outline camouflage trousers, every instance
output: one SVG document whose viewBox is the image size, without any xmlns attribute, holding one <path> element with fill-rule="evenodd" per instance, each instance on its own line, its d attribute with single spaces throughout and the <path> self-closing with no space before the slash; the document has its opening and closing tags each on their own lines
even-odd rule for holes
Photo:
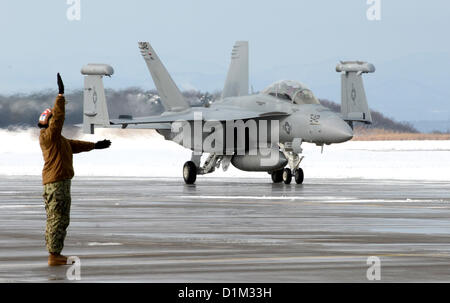
<svg viewBox="0 0 450 303">
<path fill-rule="evenodd" d="M 65 180 L 44 185 L 44 191 L 43 195 L 45 202 L 45 206 L 47 218 L 45 237 L 47 249 L 50 253 L 61 253 L 64 246 L 64 242 L 66 235 L 66 230 L 69 226 L 70 220 L 71 194 L 70 196 L 71 180 Z"/>
</svg>

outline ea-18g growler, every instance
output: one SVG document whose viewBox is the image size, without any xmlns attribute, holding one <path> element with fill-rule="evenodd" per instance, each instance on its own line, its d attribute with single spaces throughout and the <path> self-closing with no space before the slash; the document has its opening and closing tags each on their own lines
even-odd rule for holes
<svg viewBox="0 0 450 303">
<path fill-rule="evenodd" d="M 225 172 L 230 164 L 243 171 L 257 171 L 270 173 L 274 183 L 282 182 L 289 184 L 293 178 L 298 185 L 304 182 L 304 172 L 300 166 L 302 159 L 302 144 L 306 142 L 321 146 L 348 141 L 353 137 L 353 122 L 372 123 L 371 114 L 369 110 L 363 85 L 362 74 L 375 72 L 375 67 L 370 63 L 358 61 L 348 61 L 337 64 L 336 71 L 341 73 L 341 113 L 336 113 L 321 105 L 310 89 L 300 82 L 288 80 L 278 81 L 272 84 L 258 94 L 249 94 L 249 58 L 247 41 L 239 41 L 233 46 L 231 61 L 226 80 L 220 99 L 200 107 L 192 107 L 184 98 L 149 42 L 138 42 L 139 48 L 152 77 L 165 111 L 158 116 L 136 117 L 121 115 L 116 120 L 109 117 L 102 77 L 112 75 L 114 71 L 111 66 L 104 64 L 88 64 L 82 68 L 81 72 L 84 76 L 84 92 L 83 127 L 85 133 L 93 134 L 95 127 L 110 128 L 137 128 L 154 129 L 166 139 L 174 141 L 192 150 L 192 158 L 185 163 L 182 172 L 186 184 L 193 184 L 198 176 L 211 173 L 221 166 Z"/>
</svg>

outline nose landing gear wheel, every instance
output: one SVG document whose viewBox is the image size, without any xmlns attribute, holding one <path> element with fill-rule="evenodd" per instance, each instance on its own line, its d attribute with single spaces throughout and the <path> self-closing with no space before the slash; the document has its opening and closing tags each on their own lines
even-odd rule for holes
<svg viewBox="0 0 450 303">
<path fill-rule="evenodd" d="M 302 184 L 304 179 L 304 173 L 302 169 L 303 168 L 299 168 L 295 170 L 294 178 L 297 184 Z"/>
<path fill-rule="evenodd" d="M 279 170 L 272 172 L 272 175 L 271 173 L 273 183 L 279 183 L 283 181 L 283 170 Z"/>
<path fill-rule="evenodd" d="M 283 173 L 282 177 L 285 184 L 290 184 L 292 179 L 292 173 L 290 169 L 289 168 L 285 168 L 283 171 Z"/>
<path fill-rule="evenodd" d="M 197 168 L 194 163 L 195 162 L 189 161 L 185 163 L 183 169 L 183 177 L 186 184 L 194 184 L 196 180 L 197 174 Z"/>
</svg>

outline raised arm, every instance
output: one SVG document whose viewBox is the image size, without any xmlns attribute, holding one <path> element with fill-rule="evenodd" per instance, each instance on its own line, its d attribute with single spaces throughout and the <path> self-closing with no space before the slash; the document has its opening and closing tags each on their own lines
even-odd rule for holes
<svg viewBox="0 0 450 303">
<path fill-rule="evenodd" d="M 64 86 L 63 82 L 59 73 L 58 72 L 57 79 L 58 89 L 59 93 L 55 101 L 54 107 L 52 111 L 52 116 L 49 122 L 49 126 L 48 131 L 51 138 L 54 138 L 61 135 L 61 134 L 65 119 L 65 105 L 64 90 Z"/>
<path fill-rule="evenodd" d="M 55 101 L 54 107 L 52 111 L 52 116 L 49 122 L 49 126 L 47 131 L 52 138 L 54 138 L 58 136 L 61 136 L 62 129 L 64 124 L 65 116 L 65 100 L 64 96 L 60 95 L 58 95 Z"/>
</svg>

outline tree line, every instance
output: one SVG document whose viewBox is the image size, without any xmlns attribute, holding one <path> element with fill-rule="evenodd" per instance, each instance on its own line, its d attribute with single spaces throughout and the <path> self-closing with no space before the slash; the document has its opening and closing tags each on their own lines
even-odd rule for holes
<svg viewBox="0 0 450 303">
<path fill-rule="evenodd" d="M 0 95 L 0 128 L 24 128 L 36 125 L 40 114 L 47 108 L 53 107 L 54 102 L 57 92 L 52 90 L 48 90 L 27 94 L 22 94 Z M 157 115 L 163 112 L 164 109 L 155 90 L 145 90 L 138 88 L 126 88 L 128 89 L 117 90 L 107 89 L 106 94 L 109 112 L 111 118 L 118 118 L 119 115 L 129 115 L 135 117 Z M 76 90 L 66 94 L 67 105 L 66 106 L 66 125 L 82 124 L 83 90 Z M 398 122 L 391 118 L 386 117 L 382 113 L 372 110 L 373 125 L 362 125 L 366 128 L 379 128 L 400 132 L 419 133 L 412 125 L 402 122 Z M 221 97 L 219 92 L 184 91 L 182 94 L 192 106 L 203 106 Z M 340 112 L 340 105 L 328 100 L 320 99 L 321 104 L 336 112 Z"/>
</svg>

